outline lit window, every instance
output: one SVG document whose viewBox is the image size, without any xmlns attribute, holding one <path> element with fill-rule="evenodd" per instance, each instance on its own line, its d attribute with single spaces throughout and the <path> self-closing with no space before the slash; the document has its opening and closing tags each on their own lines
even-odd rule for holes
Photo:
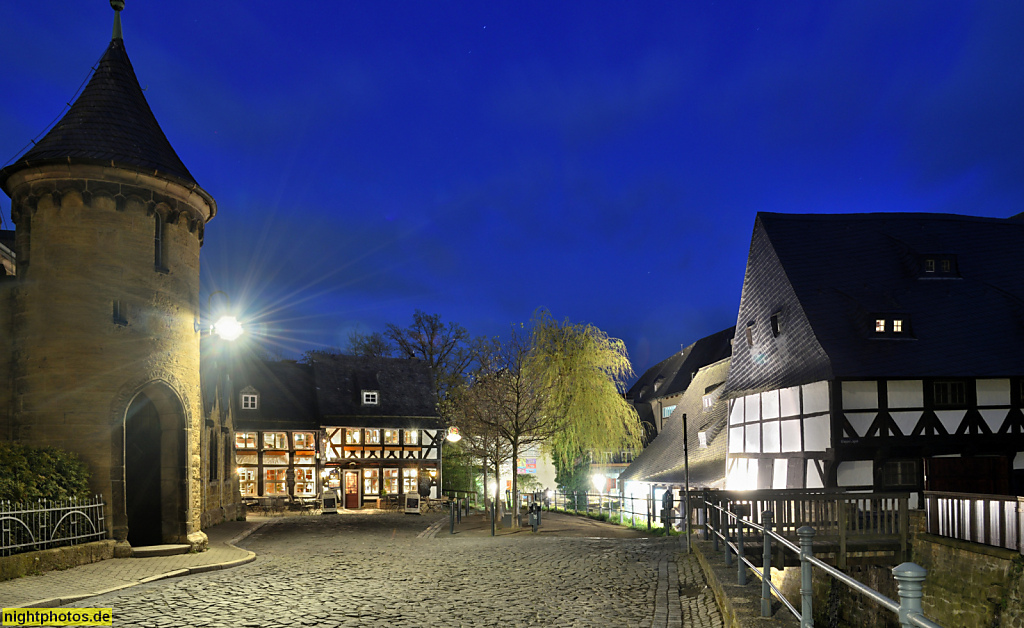
<svg viewBox="0 0 1024 628">
<path fill-rule="evenodd" d="M 894 333 L 902 333 L 903 329 L 903 321 L 900 319 L 893 319 L 892 329 Z"/>
<path fill-rule="evenodd" d="M 314 448 L 314 434 L 307 432 L 295 432 L 293 435 L 293 445 L 295 449 L 307 449 Z"/>
<path fill-rule="evenodd" d="M 396 467 L 391 469 L 384 469 L 384 491 L 388 493 L 394 494 L 398 492 L 398 487 L 399 471 Z"/>
<path fill-rule="evenodd" d="M 707 431 L 699 431 L 698 436 L 699 444 L 700 448 L 708 448 L 707 439 Z"/>
<path fill-rule="evenodd" d="M 286 482 L 287 469 L 266 469 L 264 478 L 264 495 L 268 496 L 273 495 L 287 495 Z"/>
<path fill-rule="evenodd" d="M 238 472 L 240 483 L 239 485 L 241 496 L 257 496 L 257 488 L 256 477 L 257 469 L 253 468 L 239 468 Z"/>
<path fill-rule="evenodd" d="M 288 444 L 286 432 L 264 432 L 263 437 L 263 445 L 265 449 L 288 449 Z"/>
<path fill-rule="evenodd" d="M 386 429 L 384 432 L 384 444 L 395 445 L 399 444 L 399 430 L 393 430 Z"/>
<path fill-rule="evenodd" d="M 299 496 L 310 497 L 316 494 L 315 467 L 297 467 L 294 469 L 295 477 L 295 482 L 294 495 Z"/>
<path fill-rule="evenodd" d="M 379 469 L 364 469 L 363 474 L 363 491 L 364 495 L 375 495 L 379 494 Z"/>
<path fill-rule="evenodd" d="M 242 405 L 242 409 L 247 410 L 252 410 L 257 409 L 258 397 L 254 394 L 242 394 L 241 397 Z"/>
<path fill-rule="evenodd" d="M 884 333 L 886 330 L 886 323 L 885 319 L 875 319 L 875 331 L 878 333 Z"/>
<path fill-rule="evenodd" d="M 705 395 L 702 400 L 703 411 L 708 411 L 712 408 L 714 400 L 712 395 Z"/>
<path fill-rule="evenodd" d="M 925 272 L 934 273 L 936 268 L 934 259 L 925 259 Z"/>
<path fill-rule="evenodd" d="M 253 432 L 236 432 L 236 438 L 235 447 L 238 449 L 256 448 L 257 433 Z"/>
<path fill-rule="evenodd" d="M 379 395 L 378 391 L 362 391 L 362 405 L 379 405 Z"/>
<path fill-rule="evenodd" d="M 380 430 L 374 430 L 367 429 L 365 432 L 365 445 L 377 445 L 381 444 L 381 439 Z"/>
<path fill-rule="evenodd" d="M 404 430 L 404 440 L 406 445 L 419 445 L 419 430 Z"/>
<path fill-rule="evenodd" d="M 345 440 L 346 444 L 360 444 L 361 441 L 360 436 L 360 429 L 347 429 L 345 432 Z"/>
<path fill-rule="evenodd" d="M 418 492 L 418 487 L 417 478 L 418 472 L 418 468 L 406 468 L 402 470 L 403 492 L 408 494 Z"/>
<path fill-rule="evenodd" d="M 670 406 L 664 406 L 662 409 L 662 418 L 669 418 L 676 407 L 676 405 L 672 405 Z"/>
</svg>

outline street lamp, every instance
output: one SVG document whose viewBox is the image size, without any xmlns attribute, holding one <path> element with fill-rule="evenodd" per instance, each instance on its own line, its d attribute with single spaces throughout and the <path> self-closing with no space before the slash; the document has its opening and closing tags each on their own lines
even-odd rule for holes
<svg viewBox="0 0 1024 628">
<path fill-rule="evenodd" d="M 244 329 L 235 316 L 224 315 L 212 326 L 211 331 L 219 336 L 223 339 L 229 341 L 234 341 L 244 333 Z"/>
<path fill-rule="evenodd" d="M 450 426 L 447 431 L 446 440 L 453 443 L 459 441 L 462 437 L 459 430 L 456 426 Z"/>
</svg>

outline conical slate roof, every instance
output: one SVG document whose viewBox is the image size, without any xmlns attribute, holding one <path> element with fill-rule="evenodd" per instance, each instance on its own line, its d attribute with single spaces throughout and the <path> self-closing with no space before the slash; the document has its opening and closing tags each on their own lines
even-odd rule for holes
<svg viewBox="0 0 1024 628">
<path fill-rule="evenodd" d="M 0 171 L 0 185 L 5 186 L 7 178 L 17 170 L 47 162 L 95 163 L 120 166 L 175 178 L 186 184 L 196 185 L 195 180 L 179 158 L 162 131 L 143 94 L 121 38 L 114 38 L 101 59 L 96 70 L 83 91 L 64 117 L 31 149 L 14 163 Z"/>
</svg>

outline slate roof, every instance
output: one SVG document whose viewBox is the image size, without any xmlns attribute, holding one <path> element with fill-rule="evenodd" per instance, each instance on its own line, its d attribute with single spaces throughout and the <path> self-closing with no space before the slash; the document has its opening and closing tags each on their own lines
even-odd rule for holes
<svg viewBox="0 0 1024 628">
<path fill-rule="evenodd" d="M 735 327 L 731 327 L 694 342 L 677 353 L 649 368 L 627 392 L 627 398 L 637 411 L 642 422 L 656 427 L 660 422 L 660 417 L 656 417 L 651 404 L 659 399 L 683 393 L 689 385 L 693 374 L 702 367 L 728 357 L 731 353 L 730 343 L 735 331 Z M 660 378 L 661 382 L 655 390 L 655 384 Z"/>
<path fill-rule="evenodd" d="M 1024 221 L 919 213 L 802 215 L 759 213 L 756 219 L 737 322 L 737 335 L 726 394 L 730 396 L 835 378 L 880 377 L 1001 377 L 1024 374 L 1024 255 Z M 875 314 L 896 315 L 909 322 L 910 332 L 898 339 L 873 334 Z M 958 273 L 947 279 L 922 272 L 924 258 L 953 255 Z M 780 311 L 784 330 L 776 337 L 771 333 L 770 315 Z M 746 344 L 746 325 L 752 324 L 753 347 Z"/>
<path fill-rule="evenodd" d="M 233 370 L 231 387 L 234 391 L 235 428 L 239 430 L 316 430 L 320 428 L 312 369 L 309 365 L 299 364 L 293 361 L 272 361 L 252 360 L 240 364 Z M 250 390 L 258 394 L 257 409 L 242 409 L 239 398 L 241 394 Z"/>
<path fill-rule="evenodd" d="M 413 359 L 334 355 L 318 357 L 312 363 L 319 409 L 323 425 L 365 427 L 442 428 L 436 409 L 432 375 L 426 362 Z M 362 405 L 363 390 L 380 392 L 378 405 Z"/>
<path fill-rule="evenodd" d="M 14 163 L 0 171 L 0 186 L 6 190 L 6 181 L 12 173 L 21 169 L 50 162 L 112 164 L 175 179 L 189 187 L 196 187 L 196 182 L 171 146 L 156 120 L 143 94 L 121 39 L 112 39 L 87 85 L 62 119 L 32 148 Z"/>
<path fill-rule="evenodd" d="M 666 484 L 682 484 L 685 478 L 682 415 L 687 414 L 687 447 L 689 455 L 690 487 L 717 486 L 724 480 L 727 436 L 725 428 L 728 420 L 728 402 L 720 397 L 729 369 L 729 359 L 726 358 L 699 369 L 659 435 L 618 477 L 623 481 L 639 481 Z M 715 400 L 710 409 L 703 408 L 703 396 L 713 394 Z M 708 448 L 701 448 L 698 434 L 701 430 L 707 432 Z"/>
</svg>

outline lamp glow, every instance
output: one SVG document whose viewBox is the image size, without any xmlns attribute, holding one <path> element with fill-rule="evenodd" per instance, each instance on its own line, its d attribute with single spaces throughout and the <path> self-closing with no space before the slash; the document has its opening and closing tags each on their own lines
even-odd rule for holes
<svg viewBox="0 0 1024 628">
<path fill-rule="evenodd" d="M 225 340 L 231 341 L 235 340 L 242 335 L 244 331 L 239 321 L 233 316 L 222 316 L 213 326 L 212 331 Z"/>
<path fill-rule="evenodd" d="M 448 428 L 448 432 L 445 438 L 450 442 L 458 442 L 462 438 L 458 428 L 454 426 Z"/>
<path fill-rule="evenodd" d="M 591 481 L 595 488 L 599 492 L 603 492 L 607 482 L 607 477 L 600 473 L 596 473 L 591 476 Z"/>
</svg>

